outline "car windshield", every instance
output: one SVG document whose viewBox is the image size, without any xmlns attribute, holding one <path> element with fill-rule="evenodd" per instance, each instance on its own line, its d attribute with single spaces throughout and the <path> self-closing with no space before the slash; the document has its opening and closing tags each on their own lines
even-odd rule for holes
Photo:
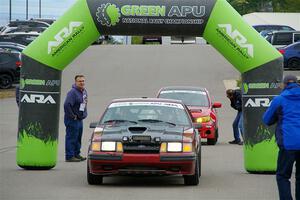
<svg viewBox="0 0 300 200">
<path fill-rule="evenodd" d="M 176 103 L 160 102 L 119 102 L 110 104 L 99 124 L 118 124 L 122 123 L 139 124 L 149 124 L 175 126 L 190 126 L 190 120 L 184 108 L 181 104 Z"/>
<path fill-rule="evenodd" d="M 160 95 L 159 93 L 159 98 L 173 99 L 180 100 L 185 104 L 189 106 L 196 106 L 205 107 L 209 107 L 209 103 L 207 95 L 207 93 L 203 91 L 182 90 L 164 90 L 166 91 L 161 91 Z"/>
</svg>

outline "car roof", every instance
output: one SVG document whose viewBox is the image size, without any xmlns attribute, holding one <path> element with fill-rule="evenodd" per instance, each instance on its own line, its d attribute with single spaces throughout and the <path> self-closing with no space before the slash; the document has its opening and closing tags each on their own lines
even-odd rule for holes
<svg viewBox="0 0 300 200">
<path fill-rule="evenodd" d="M 111 101 L 111 103 L 122 102 L 159 102 L 172 103 L 176 103 L 184 105 L 182 101 L 178 100 L 170 99 L 154 98 L 149 98 L 143 97 L 141 98 L 129 98 L 115 99 Z"/>
<path fill-rule="evenodd" d="M 274 30 L 276 31 L 272 31 L 268 34 L 281 33 L 300 33 L 300 31 L 286 30 Z"/>
<path fill-rule="evenodd" d="M 285 27 L 288 27 L 293 28 L 287 25 L 273 24 L 256 24 L 258 25 L 253 25 L 253 27 L 259 27 L 266 26 L 270 26 L 283 27 L 281 26 Z"/>
<path fill-rule="evenodd" d="M 171 90 L 185 90 L 198 91 L 202 91 L 206 92 L 206 88 L 199 87 L 193 86 L 168 86 L 166 87 L 162 87 L 160 91 Z"/>
<path fill-rule="evenodd" d="M 36 35 L 37 36 L 41 34 L 42 33 L 34 32 L 12 32 L 14 33 L 9 33 L 3 34 L 3 36 L 14 35 Z"/>
<path fill-rule="evenodd" d="M 282 49 L 286 49 L 290 47 L 292 47 L 296 45 L 299 45 L 300 43 L 300 42 L 296 42 L 291 44 L 290 44 L 281 48 Z"/>
<path fill-rule="evenodd" d="M 25 48 L 27 47 L 25 46 L 24 45 L 12 42 L 1 42 L 0 40 L 0 46 L 11 46 Z"/>
<path fill-rule="evenodd" d="M 46 18 L 33 18 L 29 20 L 38 21 L 39 21 L 47 23 L 50 25 L 54 22 L 56 21 L 56 19 Z"/>
<path fill-rule="evenodd" d="M 22 53 L 18 52 L 12 52 L 8 50 L 4 49 L 0 47 L 0 53 L 12 54 L 16 55 L 20 55 Z"/>
<path fill-rule="evenodd" d="M 6 26 L 13 27 L 20 26 L 24 25 L 37 24 L 43 25 L 49 27 L 49 24 L 43 21 L 33 20 L 16 20 L 14 21 L 10 21 L 8 25 Z"/>
</svg>

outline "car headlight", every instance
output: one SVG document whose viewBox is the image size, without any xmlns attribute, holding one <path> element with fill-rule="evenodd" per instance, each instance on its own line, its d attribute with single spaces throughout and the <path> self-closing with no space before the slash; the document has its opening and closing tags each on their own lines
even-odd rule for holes
<svg viewBox="0 0 300 200">
<path fill-rule="evenodd" d="M 176 142 L 169 142 L 171 143 L 167 143 L 167 151 L 170 152 L 182 152 L 182 143 Z"/>
<path fill-rule="evenodd" d="M 203 123 L 208 122 L 212 119 L 211 118 L 210 116 L 203 116 L 205 117 L 200 117 L 196 119 L 197 124 L 198 123 Z"/>
<path fill-rule="evenodd" d="M 101 151 L 116 151 L 116 142 L 101 142 Z"/>
<path fill-rule="evenodd" d="M 192 152 L 193 150 L 193 148 L 192 143 L 188 143 L 172 142 L 168 143 L 164 142 L 162 143 L 161 144 L 160 151 L 161 153 L 172 152 L 186 152 L 184 153 Z"/>
<path fill-rule="evenodd" d="M 100 144 L 102 143 L 98 142 L 92 142 L 91 149 L 93 151 L 100 151 Z"/>
<path fill-rule="evenodd" d="M 185 151 L 186 153 L 194 151 L 193 150 L 193 148 L 192 143 L 183 143 L 183 148 L 182 148 L 184 153 Z"/>
</svg>

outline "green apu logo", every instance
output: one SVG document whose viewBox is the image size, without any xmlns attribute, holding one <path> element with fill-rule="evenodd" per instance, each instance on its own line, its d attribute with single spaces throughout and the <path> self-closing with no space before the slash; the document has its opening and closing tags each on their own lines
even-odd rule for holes
<svg viewBox="0 0 300 200">
<path fill-rule="evenodd" d="M 32 79 L 27 79 L 21 78 L 20 81 L 20 89 L 25 89 L 23 88 L 27 85 L 36 86 L 48 86 L 52 87 L 56 86 L 60 86 L 60 82 L 62 81 L 58 80 L 48 80 Z"/>
<path fill-rule="evenodd" d="M 124 5 L 118 9 L 117 5 L 109 3 L 105 4 L 101 4 L 101 6 L 97 8 L 96 17 L 97 15 L 97 21 L 101 23 L 104 26 L 110 27 L 115 25 L 120 22 L 121 14 L 125 17 L 171 17 L 169 18 L 176 17 L 188 17 L 186 16 L 203 17 L 205 14 L 205 6 L 172 6 L 168 11 L 166 6 L 152 5 Z"/>
<path fill-rule="evenodd" d="M 97 14 L 96 12 L 97 20 L 97 21 L 101 23 L 104 27 L 104 25 L 110 27 L 110 26 L 114 26 L 120 21 L 121 13 L 120 15 L 120 10 L 115 4 L 107 3 L 106 4 L 102 4 L 101 6 L 97 8 Z"/>
<path fill-rule="evenodd" d="M 45 80 L 33 79 L 25 79 L 21 78 L 20 81 L 20 89 L 22 89 L 26 86 L 24 85 L 35 85 L 44 86 L 45 84 Z"/>
<path fill-rule="evenodd" d="M 243 83 L 243 93 L 246 94 L 248 93 L 249 89 L 276 89 L 280 87 L 280 83 L 272 83 L 263 82 L 259 83 Z"/>
</svg>

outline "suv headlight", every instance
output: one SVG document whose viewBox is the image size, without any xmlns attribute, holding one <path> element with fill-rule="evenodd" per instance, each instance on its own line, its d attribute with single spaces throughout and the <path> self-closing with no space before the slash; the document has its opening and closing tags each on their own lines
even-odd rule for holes
<svg viewBox="0 0 300 200">
<path fill-rule="evenodd" d="M 210 116 L 203 116 L 205 117 L 200 117 L 196 119 L 197 124 L 198 123 L 203 123 L 208 122 L 212 119 L 211 118 Z"/>
</svg>

